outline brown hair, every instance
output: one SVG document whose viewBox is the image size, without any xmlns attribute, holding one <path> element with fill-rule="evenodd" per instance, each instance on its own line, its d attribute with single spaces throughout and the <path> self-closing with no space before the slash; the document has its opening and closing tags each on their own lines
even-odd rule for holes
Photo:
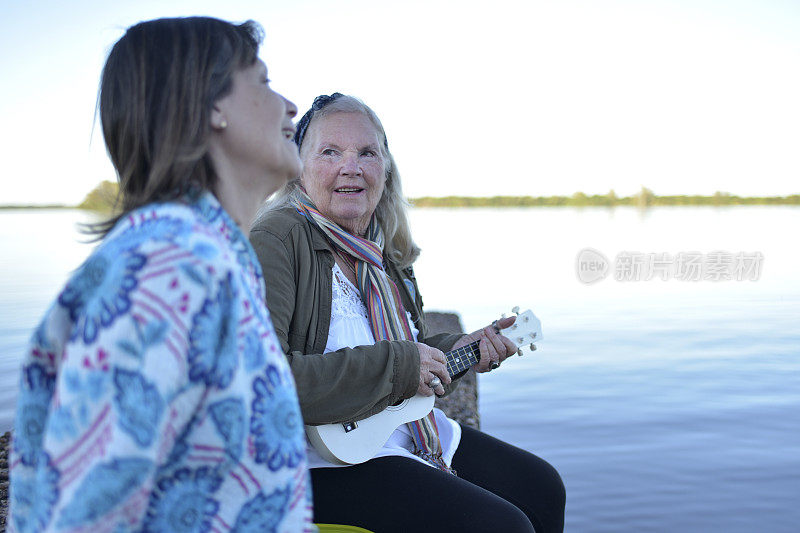
<svg viewBox="0 0 800 533">
<path fill-rule="evenodd" d="M 261 27 L 251 20 L 239 25 L 208 17 L 161 19 L 143 22 L 130 27 L 110 52 L 102 73 L 99 97 L 99 109 L 105 143 L 120 182 L 116 214 L 110 219 L 89 227 L 88 232 L 102 237 L 127 213 L 150 202 L 174 199 L 194 186 L 213 191 L 217 178 L 208 151 L 210 116 L 214 103 L 232 91 L 232 73 L 254 64 L 263 35 Z"/>
</svg>

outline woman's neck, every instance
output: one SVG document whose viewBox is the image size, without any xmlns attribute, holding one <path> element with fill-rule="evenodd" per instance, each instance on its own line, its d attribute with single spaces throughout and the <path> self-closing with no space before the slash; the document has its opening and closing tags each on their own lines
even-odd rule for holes
<svg viewBox="0 0 800 533">
<path fill-rule="evenodd" d="M 246 235 L 249 235 L 250 227 L 258 211 L 268 197 L 280 187 L 285 181 L 274 176 L 264 176 L 263 169 L 245 168 L 223 157 L 212 157 L 213 164 L 217 175 L 217 181 L 214 192 L 219 202 Z"/>
<path fill-rule="evenodd" d="M 226 180 L 219 180 L 214 192 L 221 205 L 245 234 L 249 236 L 250 226 L 258 210 L 265 198 L 255 194 L 247 194 L 242 190 L 236 187 L 236 184 Z"/>
<path fill-rule="evenodd" d="M 369 224 L 371 220 L 371 216 L 365 219 L 351 220 L 345 221 L 345 223 L 337 222 L 340 227 L 353 235 L 364 238 L 366 235 Z"/>
</svg>

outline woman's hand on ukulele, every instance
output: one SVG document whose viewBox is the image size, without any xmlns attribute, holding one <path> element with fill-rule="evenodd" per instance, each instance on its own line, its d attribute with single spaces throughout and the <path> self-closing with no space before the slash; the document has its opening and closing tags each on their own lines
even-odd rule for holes
<svg viewBox="0 0 800 533">
<path fill-rule="evenodd" d="M 513 316 L 499 319 L 494 324 L 490 325 L 466 335 L 456 342 L 452 348 L 453 350 L 479 340 L 480 360 L 477 364 L 473 366 L 476 372 L 482 373 L 490 371 L 498 366 L 505 359 L 516 352 L 517 348 L 513 342 L 506 337 L 500 334 L 498 330 L 510 327 L 517 318 Z"/>
<path fill-rule="evenodd" d="M 444 394 L 444 384 L 450 384 L 451 378 L 446 367 L 446 361 L 443 353 L 437 349 L 422 343 L 416 343 L 419 352 L 420 360 L 420 371 L 418 393 L 424 396 L 430 396 L 435 393 L 438 397 Z M 431 383 L 435 379 L 439 380 L 437 381 L 432 388 Z"/>
</svg>

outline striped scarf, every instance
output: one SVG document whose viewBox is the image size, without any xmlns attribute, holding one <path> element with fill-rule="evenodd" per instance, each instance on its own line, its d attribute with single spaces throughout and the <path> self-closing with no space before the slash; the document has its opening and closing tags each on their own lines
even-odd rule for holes
<svg viewBox="0 0 800 533">
<path fill-rule="evenodd" d="M 367 310 L 370 326 L 376 341 L 385 340 L 414 340 L 397 287 L 384 270 L 383 261 L 384 236 L 377 219 L 373 216 L 364 238 L 349 233 L 321 213 L 306 194 L 301 192 L 301 196 L 293 202 L 296 210 L 326 234 L 329 241 L 341 254 L 344 259 L 350 261 L 356 276 L 361 298 Z M 426 417 L 406 424 L 412 435 L 415 447 L 414 453 L 439 469 L 454 473 L 443 460 L 441 443 L 433 410 Z"/>
</svg>

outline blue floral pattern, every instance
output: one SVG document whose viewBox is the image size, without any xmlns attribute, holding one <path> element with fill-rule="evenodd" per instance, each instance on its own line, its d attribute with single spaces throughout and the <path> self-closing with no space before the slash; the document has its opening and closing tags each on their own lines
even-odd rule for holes
<svg viewBox="0 0 800 533">
<path fill-rule="evenodd" d="M 57 522 L 58 527 L 74 527 L 89 523 L 94 521 L 116 507 L 136 490 L 151 472 L 152 464 L 148 459 L 127 457 L 113 459 L 108 462 L 98 464 L 87 474 L 78 488 L 69 504 L 64 508 Z"/>
<path fill-rule="evenodd" d="M 131 319 L 136 335 L 136 341 L 127 338 L 119 339 L 116 343 L 116 347 L 131 356 L 136 358 L 141 359 L 149 347 L 157 345 L 163 341 L 169 328 L 169 323 L 163 320 L 158 320 L 152 321 L 142 327 L 137 320 Z"/>
<path fill-rule="evenodd" d="M 146 257 L 138 253 L 131 252 L 121 261 L 98 253 L 90 257 L 81 268 L 78 275 L 71 280 L 59 297 L 59 303 L 69 310 L 70 317 L 76 324 L 72 339 L 82 334 L 83 341 L 89 345 L 96 339 L 101 328 L 110 326 L 116 318 L 128 312 L 131 306 L 129 295 L 137 286 L 136 272 L 142 269 L 146 262 Z"/>
<path fill-rule="evenodd" d="M 277 489 L 267 496 L 262 493 L 258 494 L 244 506 L 238 516 L 231 533 L 266 533 L 275 532 L 284 515 L 291 492 L 290 487 L 282 489 Z"/>
<path fill-rule="evenodd" d="M 55 409 L 52 414 L 49 423 L 49 433 L 59 440 L 70 438 L 74 438 L 77 434 L 77 426 L 73 416 L 72 411 L 68 408 L 62 406 Z"/>
<path fill-rule="evenodd" d="M 238 461 L 241 457 L 245 436 L 246 428 L 245 407 L 243 401 L 239 398 L 234 399 L 232 398 L 217 402 L 209 406 L 208 411 L 225 445 L 225 450 L 228 456 L 234 461 Z"/>
<path fill-rule="evenodd" d="M 46 453 L 42 453 L 39 459 L 40 466 L 37 471 L 35 481 L 25 480 L 14 485 L 11 495 L 12 506 L 20 510 L 13 518 L 13 523 L 18 531 L 40 531 L 50 522 L 53 508 L 59 497 L 58 483 L 60 476 L 59 472 L 55 469 Z"/>
<path fill-rule="evenodd" d="M 116 388 L 114 399 L 115 405 L 119 413 L 119 420 L 120 428 L 129 434 L 140 447 L 147 447 L 154 441 L 164 407 L 164 402 L 155 385 L 147 380 L 139 373 L 117 368 L 114 374 L 114 380 Z"/>
<path fill-rule="evenodd" d="M 236 301 L 237 295 L 231 284 L 231 273 L 219 283 L 217 294 L 212 298 L 206 299 L 200 312 L 194 317 L 192 329 L 189 336 L 190 342 L 189 357 L 190 369 L 189 376 L 192 381 L 202 381 L 207 385 L 228 386 L 238 363 L 236 330 L 238 319 Z"/>
<path fill-rule="evenodd" d="M 194 471 L 184 468 L 180 469 L 172 476 L 164 478 L 158 481 L 156 490 L 153 491 L 149 508 L 147 512 L 147 522 L 143 531 L 180 533 L 205 532 L 210 529 L 212 519 L 220 505 L 213 497 L 213 493 L 221 486 L 222 478 L 209 467 L 203 467 Z"/>
<path fill-rule="evenodd" d="M 253 402 L 250 429 L 253 435 L 256 452 L 256 462 L 265 463 L 274 471 L 287 466 L 291 468 L 300 463 L 305 455 L 305 441 L 303 437 L 303 424 L 298 404 L 291 389 L 283 385 L 283 378 L 276 367 L 267 367 L 266 377 L 257 377 L 252 384 L 255 395 Z"/>
<path fill-rule="evenodd" d="M 197 531 L 217 530 L 302 531 L 310 522 L 312 513 L 302 423 L 290 369 L 277 343 L 262 296 L 265 290 L 259 263 L 243 234 L 211 194 L 195 192 L 177 201 L 147 206 L 124 217 L 70 279 L 33 334 L 23 363 L 11 458 L 10 510 L 7 524 L 8 532 L 65 529 L 124 531 Z"/>
<path fill-rule="evenodd" d="M 142 213 L 137 223 L 133 225 L 118 226 L 110 233 L 109 238 L 103 241 L 101 247 L 107 257 L 114 257 L 123 254 L 128 250 L 137 248 L 143 241 L 156 239 L 161 241 L 174 243 L 181 246 L 186 246 L 194 226 L 191 221 L 179 216 L 174 216 L 164 213 L 157 214 L 153 213 L 149 215 Z"/>
<path fill-rule="evenodd" d="M 249 331 L 245 337 L 244 342 L 244 354 L 243 352 L 245 368 L 250 371 L 263 367 L 266 356 L 263 342 L 261 340 L 255 331 Z"/>
<path fill-rule="evenodd" d="M 40 364 L 35 363 L 24 368 L 17 411 L 16 430 L 14 434 L 13 447 L 23 464 L 35 466 L 38 453 L 41 447 L 51 397 L 54 391 L 55 381 L 54 376 L 48 374 L 46 368 Z"/>
</svg>

